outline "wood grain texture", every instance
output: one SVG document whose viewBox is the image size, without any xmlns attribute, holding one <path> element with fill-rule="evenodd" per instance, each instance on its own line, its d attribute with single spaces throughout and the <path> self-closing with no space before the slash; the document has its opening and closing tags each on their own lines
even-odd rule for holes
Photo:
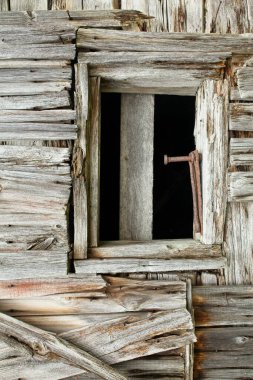
<svg viewBox="0 0 253 380">
<path fill-rule="evenodd" d="M 53 124 L 39 123 L 41 124 L 33 123 L 7 123 L 0 123 L 0 139 L 4 141 L 9 140 L 21 139 L 24 140 L 75 140 L 77 135 L 77 126 L 73 124 L 59 124 L 51 123 Z"/>
<path fill-rule="evenodd" d="M 32 47 L 28 45 L 23 45 L 22 47 L 9 44 L 6 43 L 4 47 L 1 47 L 0 54 L 0 60 L 23 59 L 33 59 L 60 60 L 58 59 L 66 60 L 70 60 L 74 59 L 75 55 L 75 45 L 73 44 L 59 45 L 61 44 L 33 44 Z"/>
<path fill-rule="evenodd" d="M 238 166 L 243 165 L 253 165 L 253 138 L 231 138 L 230 141 L 230 164 Z"/>
<path fill-rule="evenodd" d="M 10 10 L 13 11 L 32 11 L 35 9 L 44 9 L 46 10 L 48 5 L 47 2 L 47 0 L 10 0 Z"/>
<path fill-rule="evenodd" d="M 229 173 L 228 176 L 228 197 L 230 202 L 245 202 L 252 201 L 253 199 L 253 171 L 248 171 L 250 172 L 237 172 Z"/>
<path fill-rule="evenodd" d="M 253 52 L 251 34 L 246 37 L 242 35 L 221 35 L 194 33 L 189 34 L 183 33 L 156 33 L 146 32 L 140 33 L 124 31 L 119 31 L 92 29 L 84 29 L 80 28 L 77 33 L 77 48 L 88 50 L 89 49 L 95 50 L 116 51 L 158 51 L 162 52 L 183 51 L 221 52 L 225 52 L 247 54 L 252 54 Z"/>
<path fill-rule="evenodd" d="M 230 121 L 229 128 L 230 130 L 239 131 L 253 131 L 253 107 L 252 103 L 235 103 L 230 105 Z"/>
<path fill-rule="evenodd" d="M 87 124 L 87 158 L 85 170 L 88 184 L 87 188 L 88 206 L 88 245 L 92 247 L 97 247 L 99 239 L 98 233 L 99 225 L 99 202 L 100 180 L 100 77 L 95 77 L 90 79 L 90 85 L 89 89 L 90 93 L 89 102 L 89 108 Z"/>
<path fill-rule="evenodd" d="M 76 111 L 69 109 L 61 109 L 59 110 L 55 109 L 50 110 L 35 111 L 17 110 L 0 110 L 0 123 L 9 125 L 9 123 L 24 123 L 51 123 L 53 122 L 58 123 L 62 123 L 67 124 L 76 119 Z"/>
<path fill-rule="evenodd" d="M 88 72 L 87 65 L 83 64 L 78 64 L 76 74 L 77 78 L 76 85 L 76 102 L 77 116 L 78 134 L 77 139 L 74 144 L 72 161 L 73 173 L 73 191 L 74 213 L 74 258 L 77 259 L 87 258 L 87 233 L 88 227 L 87 194 L 85 172 L 86 144 L 86 123 L 88 116 Z"/>
<path fill-rule="evenodd" d="M 65 107 L 70 107 L 70 97 L 68 91 L 63 91 L 56 93 L 50 93 L 50 98 L 47 94 L 36 95 L 28 96 L 30 95 L 22 96 L 5 96 L 0 98 L 1 106 L 1 110 L 38 110 L 51 109 Z"/>
<path fill-rule="evenodd" d="M 202 258 L 210 256 L 210 254 L 218 257 L 221 253 L 221 249 L 220 245 L 214 245 L 204 244 L 192 239 L 179 239 L 175 240 L 153 240 L 149 242 L 141 241 L 123 241 L 101 242 L 99 247 L 89 249 L 89 258 L 138 258 L 161 259 L 181 258 L 184 257 L 186 261 L 189 258 Z"/>
<path fill-rule="evenodd" d="M 202 156 L 201 167 L 202 165 L 202 186 L 203 208 L 203 225 L 202 242 L 208 244 L 223 243 L 223 234 L 226 212 L 226 191 L 227 187 L 226 178 L 227 166 L 228 144 L 228 117 L 227 113 L 228 105 L 228 86 L 227 82 L 217 81 L 218 82 L 206 80 L 200 88 L 198 92 L 196 101 L 197 107 L 195 130 L 196 147 Z"/>
<path fill-rule="evenodd" d="M 81 10 L 83 9 L 82 4 L 83 6 L 83 1 L 81 0 L 52 0 L 51 2 L 51 6 L 50 10 Z"/>
<path fill-rule="evenodd" d="M 120 220 L 119 235 L 121 240 L 152 240 L 153 213 L 153 155 L 150 153 L 153 152 L 154 126 L 154 95 L 125 94 L 121 96 L 121 102 L 120 165 Z"/>
<path fill-rule="evenodd" d="M 239 69 L 238 69 L 236 73 L 239 93 L 241 98 L 246 100 L 248 99 L 252 99 L 253 95 L 253 79 L 252 81 L 253 68 L 251 67 L 244 67 Z"/>
<path fill-rule="evenodd" d="M 1 332 L 6 335 L 14 338 L 39 355 L 46 355 L 50 353 L 66 360 L 73 365 L 86 371 L 94 373 L 103 379 L 112 380 L 123 380 L 127 378 L 114 369 L 85 351 L 72 345 L 64 340 L 44 331 L 8 316 L 1 313 L 0 318 Z"/>
<path fill-rule="evenodd" d="M 9 1 L 7 0 L 2 0 L 0 4 L 0 11 L 3 12 L 11 10 L 9 8 Z"/>
</svg>

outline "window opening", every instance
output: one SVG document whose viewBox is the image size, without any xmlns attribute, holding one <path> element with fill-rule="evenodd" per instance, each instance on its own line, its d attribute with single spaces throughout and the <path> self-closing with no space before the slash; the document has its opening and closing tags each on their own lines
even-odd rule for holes
<svg viewBox="0 0 253 380">
<path fill-rule="evenodd" d="M 162 95 L 155 95 L 155 102 L 154 139 L 154 178 L 153 201 L 153 239 L 168 239 L 193 238 L 193 210 L 192 191 L 189 170 L 189 164 L 187 161 L 183 162 L 178 162 L 164 166 L 164 154 L 171 156 L 187 156 L 191 151 L 195 150 L 194 131 L 195 115 L 195 97 L 190 97 Z"/>
</svg>

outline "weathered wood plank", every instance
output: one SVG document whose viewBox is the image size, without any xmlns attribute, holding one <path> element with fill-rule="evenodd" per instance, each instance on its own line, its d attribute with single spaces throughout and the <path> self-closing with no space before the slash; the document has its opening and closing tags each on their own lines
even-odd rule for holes
<svg viewBox="0 0 253 380">
<path fill-rule="evenodd" d="M 229 128 L 230 130 L 239 131 L 253 131 L 253 105 L 250 103 L 235 103 L 230 105 L 230 119 Z"/>
<path fill-rule="evenodd" d="M 226 284 L 253 284 L 253 269 L 252 246 L 253 242 L 252 225 L 253 207 L 251 202 L 234 202 L 229 204 L 228 203 L 227 218 L 227 222 L 225 228 L 225 237 L 224 250 L 229 263 L 225 269 Z"/>
<path fill-rule="evenodd" d="M 99 324 L 99 328 L 95 325 L 92 327 L 79 329 L 59 335 L 67 340 L 76 344 L 100 358 L 111 364 L 132 359 L 136 357 L 146 356 L 152 354 L 184 346 L 195 341 L 190 313 L 185 309 L 177 309 L 170 311 L 155 312 L 148 316 L 137 315 L 129 317 L 124 315 L 120 318 Z M 178 335 L 173 334 L 176 330 Z M 160 336 L 158 340 L 156 336 Z"/>
<path fill-rule="evenodd" d="M 210 257 L 210 254 L 219 257 L 221 254 L 221 249 L 220 245 L 203 244 L 193 239 L 179 239 L 175 240 L 153 240 L 149 242 L 133 241 L 123 241 L 101 242 L 99 247 L 89 249 L 89 258 L 139 258 L 160 259 L 183 258 L 187 259 L 192 258 L 199 258 Z"/>
<path fill-rule="evenodd" d="M 27 96 L 14 96 L 16 97 L 10 96 L 0 97 L 0 106 L 1 110 L 36 110 L 51 109 L 63 107 L 70 107 L 71 103 L 70 98 L 68 91 L 60 91 L 62 92 L 55 93 L 51 92 L 49 97 L 47 94 Z"/>
<path fill-rule="evenodd" d="M 3 12 L 11 10 L 9 8 L 9 1 L 7 0 L 2 0 L 0 4 L 0 11 Z"/>
<path fill-rule="evenodd" d="M 179 271 L 199 270 L 210 269 L 218 269 L 224 267 L 226 264 L 226 259 L 223 257 L 210 257 L 212 258 L 194 259 L 176 259 L 164 260 L 160 259 L 156 260 L 152 259 L 113 259 L 90 259 L 84 262 L 81 260 L 76 260 L 75 262 L 76 274 L 95 273 L 121 273 L 156 272 Z"/>
<path fill-rule="evenodd" d="M 0 139 L 4 141 L 9 140 L 21 139 L 24 140 L 71 140 L 75 140 L 77 135 L 77 126 L 73 124 L 58 124 L 54 123 L 50 124 L 43 123 L 37 124 L 39 123 L 6 123 L 0 123 Z"/>
<path fill-rule="evenodd" d="M 228 52 L 246 54 L 253 54 L 252 39 L 252 35 L 247 33 L 247 37 L 240 35 L 223 35 L 192 33 L 152 33 L 146 32 L 140 33 L 124 31 L 117 31 L 93 29 L 81 29 L 78 30 L 77 37 L 77 47 L 83 49 L 118 51 L 165 51 L 169 52 L 176 51 L 185 51 L 222 52 Z"/>
<path fill-rule="evenodd" d="M 245 202 L 252 201 L 253 199 L 253 172 L 249 171 L 251 172 L 236 172 L 228 173 L 228 198 L 230 202 Z M 237 163 L 238 165 L 238 160 Z"/>
<path fill-rule="evenodd" d="M 134 64 L 130 66 L 107 68 L 95 67 L 97 68 L 91 68 L 90 73 L 91 76 L 100 76 L 102 79 L 102 91 L 119 92 L 128 92 L 135 93 L 142 92 L 181 95 L 195 95 L 196 92 L 201 82 L 206 78 L 219 79 L 221 76 L 221 72 L 214 69 L 207 70 L 197 69 L 167 69 L 147 68 L 143 68 L 142 65 L 138 66 Z"/>
<path fill-rule="evenodd" d="M 27 45 L 17 46 L 10 44 L 6 44 L 3 46 L 1 46 L 0 55 L 0 60 L 19 59 L 29 59 L 52 60 L 50 59 L 57 60 L 73 60 L 75 57 L 75 44 L 45 44 L 41 44 L 34 44 L 31 46 Z"/>
<path fill-rule="evenodd" d="M 77 70 L 76 74 L 77 78 L 76 89 L 77 97 L 77 102 L 76 106 L 77 112 L 78 135 L 74 145 L 72 162 L 73 172 L 73 191 L 74 213 L 74 259 L 82 259 L 87 258 L 87 243 L 88 221 L 88 213 L 86 181 L 84 173 L 85 171 L 86 145 L 86 124 L 88 116 L 88 70 L 86 64 L 77 64 Z"/>
<path fill-rule="evenodd" d="M 13 69 L 18 69 L 24 71 L 31 70 L 40 71 L 40 68 L 42 71 L 47 70 L 52 70 L 52 72 L 66 72 L 70 67 L 70 61 L 68 60 L 49 60 L 51 61 L 43 60 L 22 60 L 18 59 L 12 60 L 14 59 L 10 60 L 0 60 L 0 69 L 6 69 L 16 71 L 18 71 Z M 1 16 L 1 11 L 0 14 Z"/>
<path fill-rule="evenodd" d="M 87 124 L 87 158 L 85 171 L 87 175 L 87 179 L 88 217 L 88 245 L 91 247 L 97 247 L 99 238 L 98 234 L 99 226 L 99 197 L 100 185 L 99 187 L 100 179 L 100 129 L 100 77 L 95 77 L 90 79 L 90 84 L 89 89 L 90 93 L 89 100 L 89 108 Z"/>
<path fill-rule="evenodd" d="M 88 64 L 92 68 L 98 66 L 103 68 L 121 65 L 134 65 L 132 64 L 142 65 L 142 67 L 163 68 L 178 68 L 186 66 L 189 68 L 215 68 L 219 69 L 224 66 L 227 58 L 231 57 L 231 53 L 207 53 L 204 55 L 198 52 L 172 52 L 174 53 L 166 52 L 152 52 L 139 54 L 138 52 L 80 52 L 78 55 L 78 62 Z"/>
<path fill-rule="evenodd" d="M 233 165 L 253 165 L 253 138 L 231 138 L 230 141 L 230 164 Z"/>
<path fill-rule="evenodd" d="M 194 307 L 223 307 L 238 307 L 238 309 L 243 308 L 251 308 L 253 305 L 253 287 L 251 286 L 238 285 L 230 286 L 225 285 L 213 286 L 193 286 L 193 301 Z"/>
<path fill-rule="evenodd" d="M 67 124 L 76 119 L 76 111 L 68 109 L 62 109 L 60 110 L 55 109 L 51 110 L 36 111 L 8 110 L 0 110 L 0 123 L 4 123 L 8 125 L 11 123 L 53 123 L 51 122 L 59 123 L 63 123 Z"/>
<path fill-rule="evenodd" d="M 120 160 L 121 164 L 120 169 L 120 220 L 119 235 L 121 240 L 152 240 L 153 213 L 153 155 L 150 153 L 153 152 L 154 126 L 154 95 L 125 94 L 121 96 L 121 125 Z"/>
<path fill-rule="evenodd" d="M 85 2 L 83 2 L 83 9 L 86 10 L 95 10 L 99 9 L 100 10 L 107 9 L 109 10 L 118 9 L 120 8 L 118 0 L 85 0 Z"/>
<path fill-rule="evenodd" d="M 0 265 L 1 269 L 0 280 L 6 280 L 28 278 L 59 276 L 66 274 L 67 268 L 67 253 L 63 251 L 56 252 L 44 251 L 28 251 L 24 252 L 13 253 L 5 252 L 0 252 L 0 258 L 1 262 Z M 15 262 L 15 266 L 13 266 L 13 262 Z"/>
<path fill-rule="evenodd" d="M 47 9 L 47 0 L 10 0 L 10 10 L 13 11 L 31 11 L 35 9 Z"/>
<path fill-rule="evenodd" d="M 194 133 L 196 141 L 196 148 L 202 156 L 202 187 L 203 209 L 203 223 L 202 242 L 206 244 L 222 243 L 225 219 L 227 186 L 226 181 L 228 146 L 228 122 L 227 118 L 228 100 L 228 83 L 225 81 L 214 81 L 208 80 L 203 83 L 198 92 L 196 101 L 197 111 L 195 129 Z"/>
<path fill-rule="evenodd" d="M 8 316 L 1 313 L 0 318 L 1 332 L 6 335 L 15 338 L 36 353 L 43 356 L 51 353 L 66 360 L 73 365 L 86 371 L 94 373 L 104 379 L 111 380 L 123 380 L 127 378 L 121 374 L 110 366 L 81 349 L 51 334 Z"/>
<path fill-rule="evenodd" d="M 51 92 L 56 93 L 61 92 L 67 89 L 71 89 L 71 81 L 65 81 L 63 82 L 43 82 L 41 83 L 37 82 L 35 83 L 31 82 L 1 83 L 0 86 L 0 96 L 13 96 L 18 95 L 16 96 L 37 95 L 48 94 L 49 97 Z"/>
<path fill-rule="evenodd" d="M 253 74 L 253 67 L 243 67 L 239 69 L 238 69 L 236 74 L 237 76 L 237 81 L 239 93 L 241 98 L 246 100 L 248 99 L 252 99 L 253 95 L 253 82 L 252 78 Z"/>
<path fill-rule="evenodd" d="M 43 67 L 39 68 L 35 67 L 31 70 L 31 68 L 27 69 L 19 68 L 21 69 L 11 68 L 6 69 L 2 68 L 0 70 L 0 77 L 1 89 L 3 85 L 4 87 L 3 83 L 20 82 L 71 82 L 72 78 L 72 70 L 70 65 L 66 67 L 64 63 L 64 67 L 56 67 L 49 65 L 49 67 Z"/>
<path fill-rule="evenodd" d="M 13 25 L 18 26 L 16 25 L 23 26 L 30 25 L 31 23 L 31 18 L 28 14 L 27 12 L 15 11 L 8 12 L 10 11 L 10 9 L 3 9 L 0 13 L 0 25 Z M 2 0 L 1 4 L 6 4 L 10 2 L 8 1 L 10 0 Z M 7 8 L 9 8 L 9 4 L 4 6 Z"/>
<path fill-rule="evenodd" d="M 83 9 L 82 6 L 83 1 L 81 0 L 52 0 L 51 3 L 51 10 L 81 10 Z"/>
</svg>

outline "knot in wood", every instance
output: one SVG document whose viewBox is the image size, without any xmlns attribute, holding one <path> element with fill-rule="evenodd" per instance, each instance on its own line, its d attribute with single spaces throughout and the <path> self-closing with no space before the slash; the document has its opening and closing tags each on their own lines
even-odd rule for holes
<svg viewBox="0 0 253 380">
<path fill-rule="evenodd" d="M 51 352 L 50 351 L 44 343 L 39 341 L 35 341 L 31 343 L 31 347 L 33 351 L 34 351 L 38 354 L 42 356 L 46 356 L 46 355 Z"/>
</svg>

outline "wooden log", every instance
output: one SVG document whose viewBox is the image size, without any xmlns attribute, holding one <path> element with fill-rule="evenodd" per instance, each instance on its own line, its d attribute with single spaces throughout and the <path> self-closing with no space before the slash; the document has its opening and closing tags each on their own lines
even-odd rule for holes
<svg viewBox="0 0 253 380">
<path fill-rule="evenodd" d="M 149 273 L 156 272 L 187 271 L 195 270 L 214 269 L 220 269 L 226 265 L 226 259 L 223 257 L 215 257 L 211 256 L 210 258 L 188 259 L 175 259 L 165 260 L 159 259 L 157 260 L 147 259 L 90 259 L 83 263 L 82 260 L 76 260 L 75 263 L 76 273 L 80 274 L 91 273 L 138 273 L 145 272 Z"/>
<path fill-rule="evenodd" d="M 9 123 L 51 123 L 53 122 L 58 123 L 62 123 L 67 124 L 76 119 L 76 111 L 68 109 L 62 109 L 60 110 L 54 109 L 52 110 L 33 111 L 19 110 L 0 110 L 0 123 L 9 125 Z M 64 129 L 64 124 L 63 127 Z"/>
<path fill-rule="evenodd" d="M 1 332 L 9 336 L 13 337 L 27 346 L 33 351 L 39 355 L 46 355 L 50 353 L 57 355 L 57 356 L 66 360 L 73 365 L 86 371 L 94 373 L 104 379 L 113 380 L 123 380 L 127 378 L 105 363 L 89 354 L 83 350 L 72 345 L 64 340 L 44 331 L 14 319 L 1 313 L 0 318 Z"/>
<path fill-rule="evenodd" d="M 31 11 L 35 9 L 47 9 L 47 0 L 10 0 L 10 10 L 13 11 Z"/>
<path fill-rule="evenodd" d="M 133 64 L 135 65 L 109 68 L 105 68 L 97 67 L 90 70 L 90 76 L 100 76 L 102 79 L 102 90 L 111 92 L 150 93 L 150 94 L 157 93 L 162 94 L 185 95 L 194 96 L 201 82 L 207 78 L 219 79 L 221 76 L 221 72 L 214 69 L 184 69 L 168 69 L 146 68 Z"/>
<path fill-rule="evenodd" d="M 137 241 L 123 241 L 101 242 L 99 247 L 89 249 L 89 258 L 131 258 L 154 259 L 160 259 L 183 258 L 187 259 L 192 258 L 199 258 L 210 257 L 210 254 L 217 257 L 221 256 L 221 249 L 220 245 L 203 244 L 193 239 L 179 239 L 175 240 L 153 240 L 149 242 Z"/>
<path fill-rule="evenodd" d="M 75 57 L 75 44 L 45 44 L 40 44 L 24 45 L 20 46 L 11 44 L 6 44 L 1 47 L 0 54 L 0 60 L 20 59 L 24 59 L 55 60 L 73 60 Z"/>
<path fill-rule="evenodd" d="M 90 85 L 89 110 L 87 124 L 87 157 L 85 171 L 87 178 L 88 215 L 88 245 L 91 247 L 97 247 L 99 239 L 98 233 L 99 225 L 99 197 L 100 185 L 99 187 L 100 179 L 100 129 L 100 77 L 95 77 L 90 79 Z"/>
<path fill-rule="evenodd" d="M 236 74 L 237 76 L 237 80 L 239 93 L 241 98 L 246 100 L 248 99 L 252 99 L 253 95 L 253 89 L 252 91 L 253 85 L 252 76 L 253 72 L 253 68 L 251 67 L 243 67 L 239 69 L 238 69 Z"/>
<path fill-rule="evenodd" d="M 226 211 L 226 199 L 227 187 L 226 180 L 228 147 L 228 122 L 227 118 L 228 100 L 228 85 L 226 81 L 216 81 L 206 80 L 198 91 L 196 103 L 197 111 L 195 129 L 196 149 L 201 153 L 202 179 L 203 217 L 203 230 L 201 239 L 203 243 L 208 244 L 222 243 Z"/>
<path fill-rule="evenodd" d="M 230 105 L 230 119 L 229 128 L 230 130 L 239 131 L 253 131 L 253 105 L 250 103 L 235 103 Z"/>
<path fill-rule="evenodd" d="M 0 280 L 6 280 L 28 278 L 59 276 L 66 274 L 67 270 L 67 256 L 66 252 L 62 251 L 57 252 L 43 251 L 28 251 L 24 252 L 20 252 L 16 253 L 2 252 L 0 253 L 1 265 L 1 271 Z M 15 269 L 13 266 L 13 259 L 15 262 Z"/>
<path fill-rule="evenodd" d="M 230 141 L 230 164 L 239 166 L 242 165 L 253 165 L 253 138 L 231 138 Z"/>
<path fill-rule="evenodd" d="M 138 52 L 110 52 L 104 51 L 102 52 L 80 52 L 78 55 L 78 62 L 89 64 L 89 67 L 93 68 L 98 66 L 102 68 L 124 65 L 130 66 L 134 64 L 138 65 L 142 65 L 142 67 L 163 68 L 178 68 L 182 67 L 195 68 L 215 68 L 219 69 L 225 66 L 226 59 L 232 56 L 230 53 L 207 53 L 204 55 L 198 52 L 172 52 L 174 53 L 166 52 L 152 52 L 139 54 Z"/>
<path fill-rule="evenodd" d="M 239 35 L 223 35 L 192 33 L 153 33 L 147 32 L 143 33 L 139 33 L 124 31 L 114 31 L 94 29 L 90 30 L 80 28 L 77 33 L 77 47 L 83 49 L 114 51 L 165 51 L 169 52 L 176 51 L 185 51 L 222 52 L 228 52 L 246 54 L 252 54 L 253 50 L 251 40 L 252 39 L 251 35 L 247 37 Z"/>
<path fill-rule="evenodd" d="M 252 201 L 253 199 L 253 172 L 249 171 L 251 172 L 236 172 L 228 173 L 228 198 L 230 202 L 245 202 Z"/>
<path fill-rule="evenodd" d="M 6 96 L 0 98 L 1 110 L 36 110 L 51 109 L 63 107 L 70 107 L 70 97 L 68 91 L 64 91 L 56 93 L 50 93 L 50 98 L 47 94 L 27 96 Z"/>
<path fill-rule="evenodd" d="M 186 309 L 178 309 L 168 312 L 157 312 L 151 313 L 150 317 L 146 316 L 142 316 L 139 314 L 134 317 L 123 316 L 115 320 L 111 320 L 92 327 L 79 329 L 65 333 L 59 335 L 81 347 L 90 352 L 97 357 L 103 358 L 106 362 L 111 364 L 119 362 L 168 350 L 183 346 L 194 341 L 194 334 L 192 330 L 191 316 Z M 177 330 L 177 335 L 173 334 Z M 159 339 L 155 338 L 160 335 Z"/>
<path fill-rule="evenodd" d="M 82 259 L 87 258 L 87 237 L 88 227 L 87 194 L 85 174 L 86 142 L 86 124 L 88 116 L 88 70 L 86 64 L 77 64 L 77 82 L 76 86 L 77 90 L 77 115 L 78 135 L 74 145 L 72 162 L 73 170 L 73 191 L 74 213 L 74 259 Z"/>
<path fill-rule="evenodd" d="M 154 95 L 147 95 L 132 94 L 121 96 L 121 114 L 120 171 L 120 220 L 119 235 L 121 240 L 152 240 L 153 211 L 153 155 L 150 153 L 153 152 L 154 126 Z"/>
<path fill-rule="evenodd" d="M 4 141 L 9 140 L 21 139 L 24 140 L 71 140 L 75 140 L 77 135 L 77 126 L 73 124 L 58 124 L 54 123 L 50 124 L 42 123 L 14 123 L 0 123 L 0 139 Z"/>
<path fill-rule="evenodd" d="M 226 284 L 253 284 L 253 269 L 252 246 L 253 242 L 252 237 L 252 222 L 253 208 L 251 202 L 234 202 L 229 204 L 228 203 L 227 220 L 225 228 L 225 234 L 224 251 L 228 260 L 228 264 L 225 271 Z"/>
</svg>

